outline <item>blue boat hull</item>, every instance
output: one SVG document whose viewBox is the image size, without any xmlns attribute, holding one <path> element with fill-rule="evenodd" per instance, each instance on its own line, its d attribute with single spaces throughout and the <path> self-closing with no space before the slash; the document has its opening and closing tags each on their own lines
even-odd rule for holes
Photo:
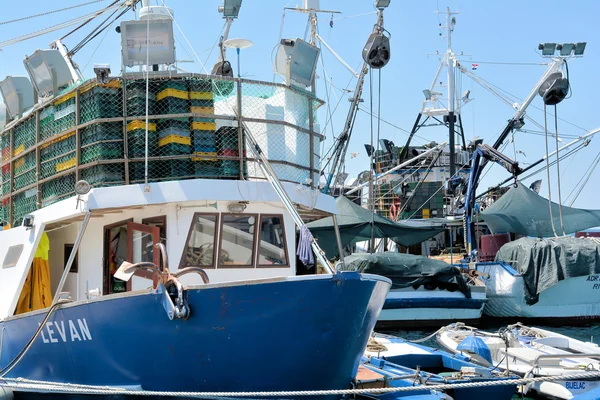
<svg viewBox="0 0 600 400">
<path fill-rule="evenodd" d="M 362 355 L 390 286 L 389 281 L 384 278 L 353 273 L 343 273 L 328 277 L 312 277 L 253 282 L 236 285 L 213 285 L 187 288 L 187 295 L 192 315 L 186 320 L 169 320 L 161 301 L 161 294 L 149 292 L 128 293 L 70 304 L 59 309 L 53 314 L 27 354 L 8 376 L 58 382 L 94 385 L 139 386 L 147 390 L 174 391 L 252 391 L 333 389 L 346 388 L 356 373 Z M 0 363 L 3 367 L 14 358 L 30 339 L 44 316 L 44 312 L 8 320 L 0 324 L 3 333 Z"/>
</svg>

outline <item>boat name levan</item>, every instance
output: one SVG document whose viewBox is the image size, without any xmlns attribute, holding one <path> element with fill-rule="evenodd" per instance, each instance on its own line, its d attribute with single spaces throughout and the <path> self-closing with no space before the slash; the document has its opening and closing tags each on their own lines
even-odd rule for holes
<svg viewBox="0 0 600 400">
<path fill-rule="evenodd" d="M 61 321 L 47 321 L 40 333 L 41 338 L 44 343 L 75 342 L 78 341 L 91 341 L 92 339 L 91 333 L 85 318 L 82 319 Z"/>
</svg>

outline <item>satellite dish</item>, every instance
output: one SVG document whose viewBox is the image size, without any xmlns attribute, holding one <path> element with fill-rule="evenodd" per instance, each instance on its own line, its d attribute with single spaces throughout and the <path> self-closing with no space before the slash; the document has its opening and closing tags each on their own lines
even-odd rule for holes
<svg viewBox="0 0 600 400">
<path fill-rule="evenodd" d="M 253 42 L 249 40 L 241 38 L 234 38 L 224 41 L 223 44 L 224 46 L 229 48 L 242 49 L 248 48 L 252 46 Z"/>
<path fill-rule="evenodd" d="M 88 182 L 84 180 L 79 180 L 75 185 L 75 190 L 76 194 L 80 195 L 84 195 L 90 192 L 91 188 L 91 186 Z"/>
</svg>

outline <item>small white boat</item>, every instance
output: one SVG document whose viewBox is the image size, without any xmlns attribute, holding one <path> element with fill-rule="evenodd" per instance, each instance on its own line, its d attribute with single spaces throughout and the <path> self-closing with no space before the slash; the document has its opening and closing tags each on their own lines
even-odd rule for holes
<svg viewBox="0 0 600 400">
<path fill-rule="evenodd" d="M 518 375 L 526 377 L 569 375 L 584 371 L 600 371 L 600 349 L 597 344 L 577 340 L 561 334 L 538 328 L 527 327 L 521 324 L 511 325 L 495 333 L 487 332 L 461 324 L 453 324 L 439 330 L 436 338 L 439 344 L 448 351 L 469 356 L 472 362 L 485 366 L 509 371 Z M 535 383 L 524 389 L 535 391 L 542 395 L 560 399 L 570 399 L 575 396 L 600 387 L 600 380 L 572 380 L 564 379 L 551 382 Z"/>
</svg>

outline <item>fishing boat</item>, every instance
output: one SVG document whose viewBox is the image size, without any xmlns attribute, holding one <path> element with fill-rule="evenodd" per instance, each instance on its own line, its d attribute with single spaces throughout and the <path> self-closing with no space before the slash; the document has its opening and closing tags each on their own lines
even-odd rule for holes
<svg viewBox="0 0 600 400">
<path fill-rule="evenodd" d="M 307 87 L 312 83 L 319 49 L 300 39 L 281 42 L 282 54 L 295 66 L 293 49 L 302 47 L 302 60 L 312 57 L 303 71 L 288 71 L 285 84 L 234 78 L 225 54 L 227 46 L 240 50 L 249 42 L 223 38 L 218 65 L 212 75 L 186 74 L 174 69 L 173 10 L 143 0 L 138 20 L 120 22 L 123 74 L 113 77 L 108 64 L 95 64 L 96 79 L 85 79 L 59 40 L 51 50 L 39 50 L 25 60 L 28 77 L 7 77 L 0 86 L 10 120 L 0 134 L 2 181 L 0 213 L 4 230 L 0 231 L 0 377 L 35 380 L 60 391 L 60 385 L 88 385 L 161 391 L 253 391 L 330 389 L 346 388 L 354 377 L 391 283 L 388 279 L 374 275 L 333 271 L 303 222 L 337 213 L 333 198 L 316 190 L 320 141 L 313 113 L 322 103 Z M 113 12 L 103 24 L 129 12 L 137 2 L 121 1 L 101 10 L 97 15 Z M 222 12 L 229 27 L 240 9 L 226 0 Z M 319 363 L 329 366 L 308 380 L 304 374 Z M 312 25 L 317 23 L 315 9 L 306 9 Z"/>
<path fill-rule="evenodd" d="M 397 337 L 379 334 L 374 334 L 373 338 L 369 343 L 362 366 L 385 377 L 385 382 L 392 387 L 421 386 L 425 388 L 429 385 L 455 383 L 497 381 L 513 379 L 514 375 L 501 373 L 497 370 L 488 366 L 482 367 L 470 361 L 468 357 L 443 351 L 407 341 Z M 446 395 L 456 400 L 479 399 L 485 398 L 492 400 L 511 399 L 516 390 L 516 385 L 509 384 L 487 387 L 458 388 L 445 391 Z M 403 392 L 407 394 L 412 392 Z"/>
<path fill-rule="evenodd" d="M 441 329 L 436 336 L 438 343 L 449 352 L 466 356 L 474 363 L 488 367 L 492 367 L 526 377 L 556 376 L 557 380 L 550 382 L 534 382 L 527 389 L 552 398 L 568 399 L 600 387 L 600 380 L 568 380 L 559 378 L 563 375 L 573 374 L 579 371 L 600 371 L 600 350 L 596 344 L 583 342 L 551 331 L 519 324 L 511 325 L 494 333 L 487 332 L 461 324 L 454 324 Z"/>
<path fill-rule="evenodd" d="M 369 253 L 356 253 L 345 258 L 344 263 L 346 270 L 370 273 L 387 277 L 392 281 L 392 287 L 386 298 L 383 308 L 378 318 L 377 329 L 438 327 L 446 321 L 454 322 L 468 320 L 478 324 L 486 302 L 486 288 L 476 275 L 469 275 L 468 270 L 463 270 L 442 261 L 420 256 L 393 252 Z"/>
</svg>

